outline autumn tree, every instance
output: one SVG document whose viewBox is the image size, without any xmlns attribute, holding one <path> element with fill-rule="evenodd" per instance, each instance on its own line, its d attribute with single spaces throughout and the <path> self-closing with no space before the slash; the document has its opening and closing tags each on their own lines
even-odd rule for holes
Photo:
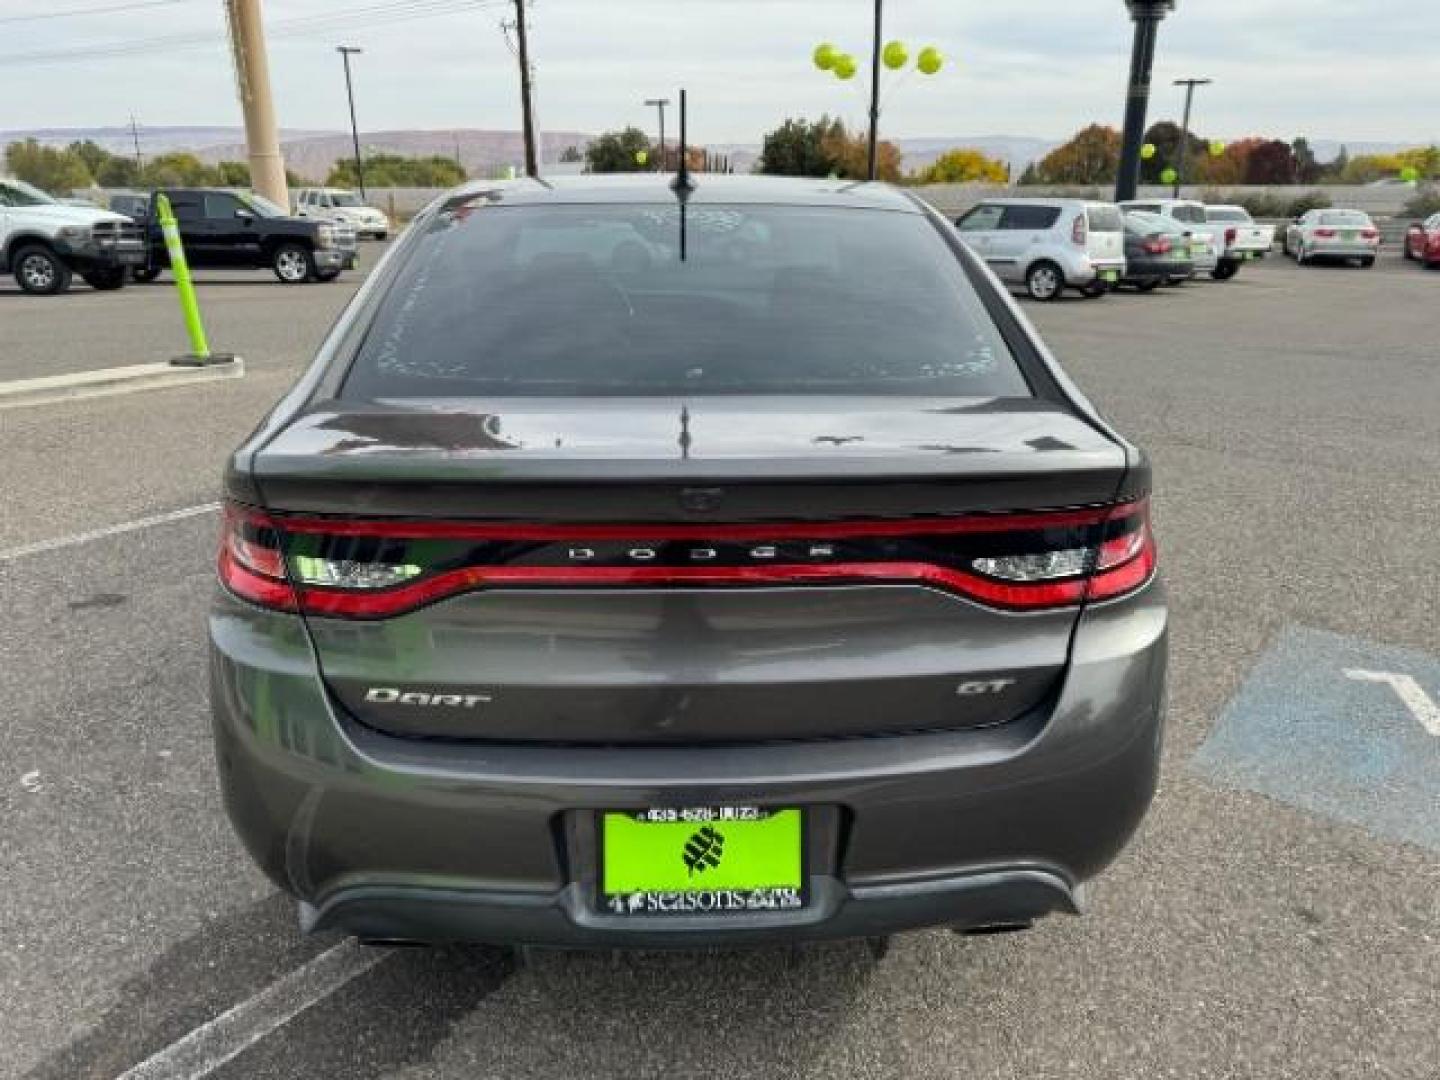
<svg viewBox="0 0 1440 1080">
<path fill-rule="evenodd" d="M 1099 184 L 1113 181 L 1118 174 L 1121 149 L 1121 133 L 1116 129 L 1098 124 L 1094 124 L 1079 132 L 1068 142 L 1050 153 L 1038 165 L 1037 172 L 1041 182 L 1055 184 Z"/>
<path fill-rule="evenodd" d="M 1290 145 L 1280 140 L 1264 140 L 1252 150 L 1246 161 L 1245 183 L 1257 185 L 1284 185 L 1296 183 L 1296 164 L 1294 154 Z"/>
<path fill-rule="evenodd" d="M 821 152 L 831 163 L 831 170 L 836 176 L 859 180 L 868 180 L 868 133 L 862 132 L 850 133 L 837 121 L 835 127 L 822 139 Z M 880 140 L 877 145 L 876 164 L 876 179 L 883 182 L 898 183 L 901 179 L 902 156 L 898 146 L 886 140 Z"/>
<path fill-rule="evenodd" d="M 1008 172 L 1005 163 L 989 157 L 979 150 L 962 148 L 949 151 L 941 155 L 927 168 L 921 171 L 918 177 L 919 182 L 928 184 L 981 182 L 986 183 L 1004 183 L 1008 181 Z"/>
</svg>

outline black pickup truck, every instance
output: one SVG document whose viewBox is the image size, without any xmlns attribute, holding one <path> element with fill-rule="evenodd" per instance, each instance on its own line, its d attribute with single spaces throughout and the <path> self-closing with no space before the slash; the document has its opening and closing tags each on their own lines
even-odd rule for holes
<svg viewBox="0 0 1440 1080">
<path fill-rule="evenodd" d="M 145 226 L 148 252 L 146 264 L 131 272 L 136 281 L 153 281 L 169 261 L 160 225 L 154 213 L 154 194 L 167 195 L 176 217 L 189 265 L 201 268 L 270 268 L 283 284 L 299 284 L 311 281 L 331 281 L 356 264 L 356 237 L 353 229 L 332 223 L 296 217 L 257 194 L 220 188 L 165 189 L 142 196 L 117 196 L 111 201 L 129 200 L 121 210 Z"/>
</svg>

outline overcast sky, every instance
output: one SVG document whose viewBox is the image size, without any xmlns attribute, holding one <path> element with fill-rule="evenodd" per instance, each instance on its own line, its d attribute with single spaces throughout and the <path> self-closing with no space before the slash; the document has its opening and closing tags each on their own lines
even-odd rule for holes
<svg viewBox="0 0 1440 1080">
<path fill-rule="evenodd" d="M 593 132 L 629 123 L 654 124 L 641 99 L 690 88 L 694 139 L 752 142 L 783 116 L 837 113 L 858 123 L 864 111 L 864 77 L 844 85 L 812 68 L 808 55 L 817 41 L 829 40 L 865 60 L 870 34 L 871 0 L 534 0 L 530 10 L 541 127 Z M 1162 27 L 1151 119 L 1177 116 L 1180 96 L 1170 80 L 1191 75 L 1216 79 L 1197 101 L 1196 128 L 1206 135 L 1229 139 L 1251 134 L 1407 142 L 1440 140 L 1440 88 L 1434 79 L 1440 30 L 1438 0 L 1183 0 Z M 912 78 L 891 90 L 882 129 L 889 136 L 1017 135 L 1060 138 L 1094 119 L 1119 126 L 1131 30 L 1121 0 L 887 0 L 886 37 L 941 47 L 950 62 L 934 79 Z M 280 123 L 288 128 L 340 128 L 346 124 L 343 77 L 333 46 L 342 42 L 366 49 L 355 65 L 362 128 L 518 128 L 515 63 L 497 23 L 508 8 L 498 0 L 406 0 L 264 0 Z M 0 0 L 0 128 L 123 125 L 131 111 L 147 125 L 240 123 L 219 0 Z M 189 34 L 206 40 L 165 50 L 150 47 L 96 56 L 100 47 Z M 96 8 L 111 10 L 66 19 L 55 14 Z M 57 53 L 84 52 L 84 60 L 63 62 Z"/>
</svg>

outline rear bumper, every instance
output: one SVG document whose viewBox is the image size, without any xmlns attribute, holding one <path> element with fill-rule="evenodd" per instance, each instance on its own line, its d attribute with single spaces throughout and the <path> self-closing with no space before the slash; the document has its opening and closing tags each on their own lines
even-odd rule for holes
<svg viewBox="0 0 1440 1080">
<path fill-rule="evenodd" d="M 1082 614 L 1068 675 L 1043 707 L 1009 724 L 978 730 L 749 746 L 596 748 L 440 742 L 384 736 L 337 714 L 317 676 L 301 623 L 221 596 L 212 615 L 212 707 L 220 777 L 228 814 L 254 860 L 278 885 L 300 899 L 306 929 L 336 928 L 373 938 L 496 941 L 579 947 L 677 947 L 876 935 L 927 926 L 985 927 L 1080 910 L 1079 886 L 1114 859 L 1139 824 L 1154 791 L 1162 726 L 1166 620 L 1162 588 L 1154 582 L 1139 594 Z M 810 904 L 799 912 L 705 916 L 610 916 L 596 904 L 595 812 L 656 805 L 798 805 L 808 810 Z"/>
<path fill-rule="evenodd" d="M 1124 281 L 1131 282 L 1159 281 L 1192 277 L 1196 272 L 1197 266 L 1192 260 L 1162 259 L 1141 259 L 1129 258 L 1127 262 L 1127 268 Z"/>
</svg>

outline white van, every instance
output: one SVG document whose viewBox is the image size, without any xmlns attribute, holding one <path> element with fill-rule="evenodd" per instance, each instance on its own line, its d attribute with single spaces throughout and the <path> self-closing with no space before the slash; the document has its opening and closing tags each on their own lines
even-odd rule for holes
<svg viewBox="0 0 1440 1080">
<path fill-rule="evenodd" d="M 985 200 L 955 221 L 961 236 L 1004 282 L 1024 284 L 1030 298 L 1045 301 L 1056 300 L 1066 288 L 1077 288 L 1090 298 L 1104 295 L 1125 276 L 1124 225 L 1121 212 L 1114 204 L 1077 199 L 1041 198 L 1001 198 Z"/>
</svg>

